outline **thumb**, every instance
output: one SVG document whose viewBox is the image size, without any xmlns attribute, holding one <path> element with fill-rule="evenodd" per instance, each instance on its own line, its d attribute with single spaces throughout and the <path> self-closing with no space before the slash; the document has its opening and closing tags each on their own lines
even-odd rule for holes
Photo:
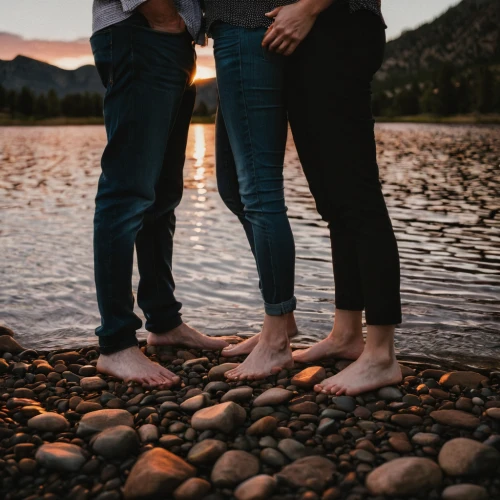
<svg viewBox="0 0 500 500">
<path fill-rule="evenodd" d="M 275 18 L 278 14 L 280 11 L 282 7 L 277 7 L 272 11 L 268 13 L 264 14 L 269 18 Z"/>
</svg>

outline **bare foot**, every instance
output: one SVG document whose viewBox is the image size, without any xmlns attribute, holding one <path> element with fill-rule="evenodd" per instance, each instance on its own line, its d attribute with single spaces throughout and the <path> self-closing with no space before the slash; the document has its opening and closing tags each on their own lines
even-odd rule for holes
<svg viewBox="0 0 500 500">
<path fill-rule="evenodd" d="M 385 357 L 381 356 L 377 356 L 372 353 L 365 350 L 358 360 L 353 363 L 339 373 L 323 381 L 322 383 L 315 386 L 313 390 L 326 394 L 356 396 L 360 394 L 378 389 L 382 387 L 398 384 L 402 381 L 402 376 L 401 369 L 397 361 L 395 356 Z"/>
<path fill-rule="evenodd" d="M 293 361 L 291 349 L 288 345 L 284 345 L 278 348 L 269 345 L 261 340 L 242 364 L 238 365 L 235 369 L 229 371 L 225 374 L 228 379 L 233 381 L 242 380 L 260 380 L 272 375 L 279 373 L 283 369 L 293 368 Z"/>
<path fill-rule="evenodd" d="M 108 355 L 101 354 L 97 363 L 97 370 L 102 373 L 110 375 L 127 383 L 132 381 L 147 386 L 151 386 L 155 387 L 160 386 L 170 387 L 180 383 L 180 378 L 159 364 L 155 363 L 145 356 L 138 347 L 130 347 L 130 348 Z"/>
<path fill-rule="evenodd" d="M 261 336 L 261 332 L 244 341 L 235 345 L 231 345 L 223 349 L 220 356 L 227 357 L 233 357 L 246 355 L 250 354 L 259 342 Z M 296 323 L 292 313 L 288 319 L 287 317 L 287 334 L 290 339 L 297 335 L 298 331 Z"/>
<path fill-rule="evenodd" d="M 178 327 L 166 333 L 162 334 L 149 333 L 147 340 L 147 344 L 154 346 L 179 346 L 196 349 L 218 351 L 229 345 L 225 340 L 207 336 L 188 326 L 187 324 L 183 323 Z"/>
<path fill-rule="evenodd" d="M 335 333 L 332 331 L 328 337 L 305 350 L 297 350 L 293 352 L 294 361 L 302 363 L 312 363 L 327 358 L 335 358 L 351 360 L 357 360 L 364 350 L 364 343 L 362 333 L 344 335 Z"/>
</svg>

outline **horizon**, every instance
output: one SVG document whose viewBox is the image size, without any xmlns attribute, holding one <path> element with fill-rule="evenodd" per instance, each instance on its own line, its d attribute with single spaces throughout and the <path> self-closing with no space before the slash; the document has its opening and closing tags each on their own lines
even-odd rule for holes
<svg viewBox="0 0 500 500">
<path fill-rule="evenodd" d="M 94 63 L 88 40 L 91 29 L 91 0 L 52 0 L 51 4 L 42 5 L 35 0 L 17 0 L 15 7 L 0 6 L 0 60 L 9 61 L 20 55 L 37 60 L 68 70 L 72 70 Z M 460 3 L 460 0 L 422 0 L 417 4 L 412 0 L 383 0 L 383 12 L 388 28 L 387 32 L 388 40 L 394 40 L 407 31 L 413 30 L 437 18 L 450 8 Z M 206 79 L 216 77 L 211 42 L 207 47 L 197 47 L 198 61 L 198 79 Z M 34 24 L 29 21 L 30 15 L 45 21 Z"/>
</svg>

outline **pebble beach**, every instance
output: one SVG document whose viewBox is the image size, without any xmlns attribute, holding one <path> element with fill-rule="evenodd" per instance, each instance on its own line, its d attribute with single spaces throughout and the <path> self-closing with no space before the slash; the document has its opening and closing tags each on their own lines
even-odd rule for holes
<svg viewBox="0 0 500 500">
<path fill-rule="evenodd" d="M 403 383 L 356 397 L 315 394 L 313 385 L 346 367 L 350 362 L 336 359 L 312 366 L 300 365 L 262 381 L 227 383 L 224 373 L 235 365 L 213 352 L 140 346 L 149 357 L 179 375 L 183 384 L 170 390 L 150 390 L 98 374 L 95 365 L 99 354 L 97 347 L 44 351 L 23 348 L 9 329 L 0 328 L 0 497 L 6 500 L 93 500 L 171 499 L 180 500 L 335 500 L 378 500 L 393 498 L 461 500 L 500 499 L 500 372 L 447 371 L 414 363 L 402 363 Z"/>
</svg>

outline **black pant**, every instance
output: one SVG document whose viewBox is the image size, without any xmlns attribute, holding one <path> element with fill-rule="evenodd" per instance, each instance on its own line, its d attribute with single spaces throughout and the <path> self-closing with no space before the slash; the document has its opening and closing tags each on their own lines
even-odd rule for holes
<svg viewBox="0 0 500 500">
<path fill-rule="evenodd" d="M 374 325 L 393 325 L 401 322 L 400 273 L 398 248 L 382 192 L 379 178 L 371 103 L 371 82 L 383 59 L 385 43 L 385 30 L 381 19 L 365 9 L 351 15 L 345 3 L 335 4 L 320 15 L 312 31 L 289 60 L 287 74 L 289 120 L 300 159 L 319 212 L 330 228 L 335 281 L 336 308 L 344 310 L 365 310 L 367 323 Z"/>
</svg>

